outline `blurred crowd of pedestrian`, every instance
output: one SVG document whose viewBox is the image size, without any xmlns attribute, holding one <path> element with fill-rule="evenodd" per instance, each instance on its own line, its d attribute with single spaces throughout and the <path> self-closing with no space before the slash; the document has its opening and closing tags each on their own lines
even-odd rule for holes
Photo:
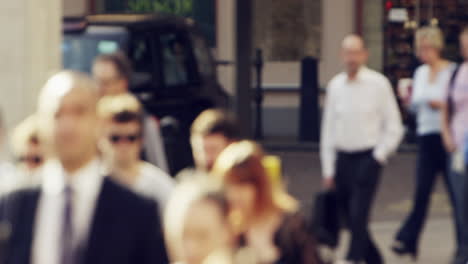
<svg viewBox="0 0 468 264">
<path fill-rule="evenodd" d="M 191 139 L 195 166 L 184 170 L 177 175 L 169 175 L 157 119 L 146 113 L 138 98 L 129 92 L 131 68 L 127 58 L 120 53 L 99 56 L 93 65 L 92 76 L 72 71 L 61 71 L 49 79 L 40 93 L 37 112 L 27 118 L 10 133 L 15 162 L 3 162 L 1 168 L 0 234 L 0 258 L 1 263 L 73 264 L 78 263 L 174 263 L 198 264 L 207 263 L 322 263 L 318 255 L 317 244 L 306 219 L 301 215 L 297 201 L 289 195 L 279 181 L 279 164 L 269 166 L 272 162 L 257 143 L 243 139 L 235 117 L 223 109 L 207 109 L 192 124 Z"/>
<path fill-rule="evenodd" d="M 15 264 L 172 263 L 199 264 L 242 263 L 313 264 L 332 263 L 321 247 L 336 247 L 336 243 L 327 243 L 330 234 L 339 235 L 339 226 L 330 231 L 325 214 L 317 212 L 323 219 L 305 217 L 297 200 L 288 193 L 282 182 L 279 160 L 265 153 L 260 145 L 242 137 L 236 118 L 224 109 L 207 109 L 192 123 L 190 139 L 195 165 L 170 176 L 158 120 L 146 112 L 139 100 L 129 92 L 132 70 L 128 59 L 120 53 L 97 56 L 92 69 L 92 75 L 64 70 L 52 76 L 43 87 L 39 97 L 37 111 L 19 124 L 8 134 L 14 160 L 0 162 L 0 263 Z M 391 85 L 385 76 L 366 67 L 368 53 L 363 38 L 351 34 L 342 41 L 342 54 L 345 70 L 330 81 L 324 108 L 320 154 L 322 162 L 324 192 L 335 197 L 319 210 L 336 211 L 335 218 L 350 230 L 351 238 L 348 252 L 342 263 L 382 264 L 384 260 L 368 229 L 373 202 L 378 189 L 381 172 L 391 154 L 397 150 L 404 133 L 399 107 Z M 399 92 L 400 102 L 416 115 L 419 147 L 413 208 L 397 234 L 392 249 L 397 255 L 417 257 L 419 238 L 423 228 L 435 180 L 439 172 L 444 176 L 453 210 L 457 247 L 452 264 L 465 264 L 468 260 L 468 197 L 465 167 L 468 137 L 468 63 L 457 64 L 446 60 L 441 56 L 444 44 L 442 32 L 436 27 L 423 27 L 416 32 L 415 41 L 416 53 L 422 64 L 415 72 L 412 91 Z M 468 29 L 460 34 L 462 56 L 468 60 Z M 4 147 L 7 137 L 6 128 L 0 120 L 0 142 Z"/>
</svg>

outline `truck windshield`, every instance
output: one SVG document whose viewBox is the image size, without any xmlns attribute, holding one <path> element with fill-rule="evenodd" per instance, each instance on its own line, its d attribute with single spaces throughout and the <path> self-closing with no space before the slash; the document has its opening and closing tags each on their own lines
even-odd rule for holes
<svg viewBox="0 0 468 264">
<path fill-rule="evenodd" d="M 124 32 L 86 32 L 81 34 L 65 34 L 62 43 L 62 62 L 65 69 L 75 70 L 89 73 L 91 70 L 92 64 L 96 56 L 103 54 L 113 53 L 119 50 L 126 50 L 125 44 L 127 39 L 127 34 Z"/>
</svg>

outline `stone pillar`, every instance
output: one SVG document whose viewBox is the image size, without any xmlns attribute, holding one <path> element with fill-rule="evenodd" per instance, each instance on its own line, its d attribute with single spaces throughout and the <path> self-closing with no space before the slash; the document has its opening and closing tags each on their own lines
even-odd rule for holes
<svg viewBox="0 0 468 264">
<path fill-rule="evenodd" d="M 368 0 L 364 0 L 363 19 L 363 32 L 364 38 L 369 50 L 370 56 L 368 64 L 370 68 L 380 71 L 384 70 L 383 69 L 383 58 L 384 52 L 383 48 L 384 44 L 383 37 L 383 1 Z"/>
<path fill-rule="evenodd" d="M 340 48 L 343 38 L 347 35 L 354 32 L 354 1 L 348 0 L 324 0 L 322 3 L 322 36 L 321 40 L 322 42 L 320 56 L 320 83 L 322 86 L 327 84 L 328 81 L 337 73 L 343 69 L 340 56 Z"/>
<path fill-rule="evenodd" d="M 2 82 L 0 90 L 0 104 L 6 124 L 10 129 L 19 121 L 35 111 L 38 93 L 48 76 L 60 69 L 61 63 L 60 49 L 61 33 L 61 21 L 62 5 L 61 0 L 17 0 L 13 1 L 4 1 L 0 10 L 0 31 L 5 37 L 0 44 L 0 57 L 3 61 L 0 65 L 0 78 Z"/>
</svg>

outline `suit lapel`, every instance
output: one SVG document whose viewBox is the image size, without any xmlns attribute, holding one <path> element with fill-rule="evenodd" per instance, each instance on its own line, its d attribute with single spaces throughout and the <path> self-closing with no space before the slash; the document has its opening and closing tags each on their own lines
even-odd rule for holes
<svg viewBox="0 0 468 264">
<path fill-rule="evenodd" d="M 84 261 L 80 263 L 99 263 L 98 259 L 104 255 L 104 251 L 106 244 L 106 238 L 109 237 L 109 222 L 110 224 L 113 216 L 109 213 L 113 211 L 108 209 L 112 206 L 112 184 L 109 179 L 105 176 L 102 186 L 101 191 L 98 197 L 96 206 L 90 229 L 87 245 L 84 245 L 83 251 L 81 255 Z"/>
</svg>

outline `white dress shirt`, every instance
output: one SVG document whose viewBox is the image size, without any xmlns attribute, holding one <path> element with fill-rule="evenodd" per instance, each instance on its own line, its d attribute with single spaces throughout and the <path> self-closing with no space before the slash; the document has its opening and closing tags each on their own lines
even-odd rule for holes
<svg viewBox="0 0 468 264">
<path fill-rule="evenodd" d="M 17 189 L 35 187 L 40 187 L 42 183 L 42 179 L 44 172 L 43 173 L 44 167 L 45 166 L 40 166 L 42 167 L 38 168 L 31 172 L 26 170 L 22 168 L 18 168 L 17 170 L 19 182 L 17 185 Z"/>
<path fill-rule="evenodd" d="M 52 160 L 45 164 L 43 182 L 41 188 L 41 194 L 39 199 L 33 236 L 32 253 L 32 264 L 59 264 L 61 253 L 62 252 L 60 243 L 65 203 L 65 187 L 67 184 L 71 187 L 73 197 L 72 210 L 73 232 L 75 235 L 72 242 L 76 246 L 86 246 L 88 235 L 95 209 L 98 196 L 101 190 L 103 179 L 103 172 L 100 161 L 96 159 L 90 162 L 84 167 L 72 175 L 68 175 L 58 161 Z"/>
<path fill-rule="evenodd" d="M 137 179 L 135 183 L 132 187 L 133 191 L 156 201 L 161 209 L 164 208 L 175 185 L 175 181 L 165 172 L 159 168 L 147 162 L 143 162 L 142 166 L 140 168 L 140 174 Z"/>
<path fill-rule="evenodd" d="M 323 177 L 334 177 L 337 151 L 354 152 L 370 149 L 374 150 L 373 155 L 380 163 L 385 163 L 389 155 L 397 149 L 403 134 L 403 129 L 400 114 L 391 85 L 384 75 L 362 66 L 354 80 L 349 80 L 347 73 L 340 73 L 330 81 L 327 91 L 327 96 L 322 123 L 321 142 L 321 154 Z"/>
<path fill-rule="evenodd" d="M 0 195 L 3 195 L 8 193 L 14 190 L 18 187 L 19 184 L 21 179 L 19 174 L 17 170 L 14 166 L 14 165 L 8 162 L 2 161 L 0 161 Z"/>
</svg>

